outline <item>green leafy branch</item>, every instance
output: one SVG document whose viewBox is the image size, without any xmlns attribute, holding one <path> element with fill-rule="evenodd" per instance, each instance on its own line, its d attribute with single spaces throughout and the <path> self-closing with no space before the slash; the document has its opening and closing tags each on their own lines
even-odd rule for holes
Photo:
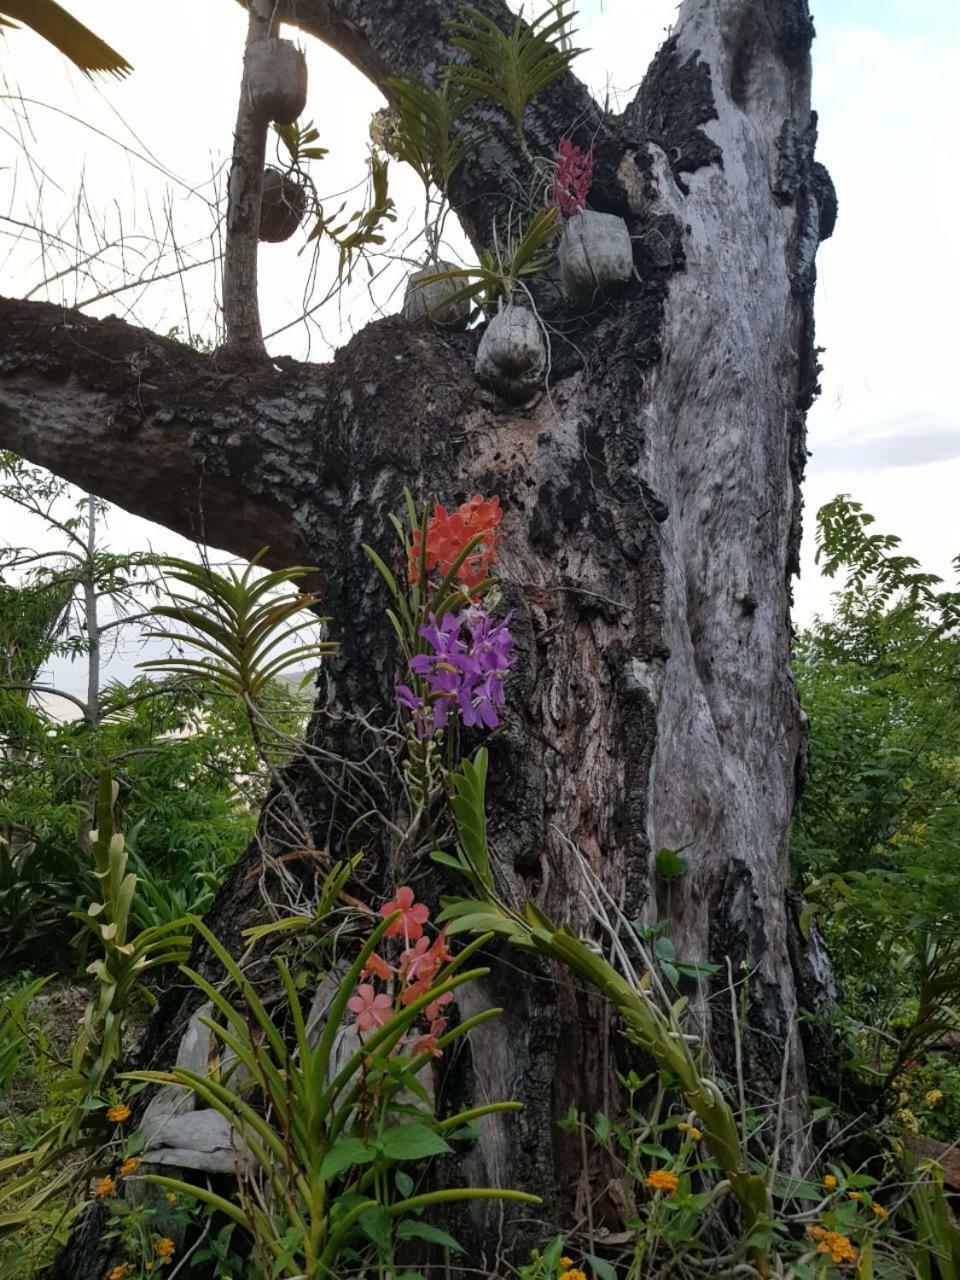
<svg viewBox="0 0 960 1280">
<path fill-rule="evenodd" d="M 571 33 L 568 25 L 574 14 L 566 12 L 566 0 L 556 0 L 544 13 L 528 22 L 518 14 L 507 33 L 486 15 L 473 7 L 465 7 L 463 20 L 446 23 L 453 46 L 468 55 L 470 62 L 450 65 L 446 70 L 450 84 L 473 100 L 484 98 L 497 104 L 511 120 L 522 146 L 524 111 L 529 100 L 566 72 L 582 50 L 570 46 Z"/>
<path fill-rule="evenodd" d="M 370 200 L 367 208 L 353 213 L 342 222 L 338 222 L 345 207 L 343 203 L 332 216 L 325 216 L 321 207 L 318 220 L 308 237 L 308 242 L 325 234 L 337 247 L 339 252 L 338 281 L 351 280 L 356 256 L 363 256 L 370 247 L 385 244 L 384 223 L 396 221 L 395 204 L 388 191 L 388 160 L 371 150 L 369 157 L 370 181 Z M 373 275 L 373 265 L 368 262 L 368 272 Z"/>
</svg>

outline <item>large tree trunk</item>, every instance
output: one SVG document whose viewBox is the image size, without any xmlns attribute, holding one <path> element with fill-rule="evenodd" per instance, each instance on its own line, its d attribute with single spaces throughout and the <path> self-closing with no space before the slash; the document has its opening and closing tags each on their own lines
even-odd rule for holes
<svg viewBox="0 0 960 1280">
<path fill-rule="evenodd" d="M 505 512 L 500 571 L 520 654 L 502 727 L 491 735 L 490 836 L 504 880 L 553 915 L 589 932 L 573 850 L 578 849 L 629 917 L 651 923 L 665 912 L 652 865 L 658 847 L 682 849 L 689 869 L 672 897 L 673 939 L 682 958 L 721 966 L 698 1011 L 721 1071 L 735 1070 L 732 1004 L 738 1007 L 748 1102 L 783 1098 L 787 1135 L 798 1133 L 807 1088 L 797 995 L 800 954 L 789 932 L 786 841 L 802 749 L 801 720 L 788 668 L 790 577 L 797 567 L 805 413 L 817 389 L 812 313 L 815 247 L 831 226 L 835 206 L 827 173 L 814 163 L 815 121 L 809 109 L 809 20 L 805 0 L 688 0 L 625 116 L 606 120 L 571 76 L 541 96 L 528 113 L 534 151 L 549 151 L 576 120 L 579 141 L 598 135 L 593 205 L 629 217 L 639 279 L 584 323 L 558 319 L 550 393 L 519 409 L 478 387 L 472 371 L 477 341 L 390 319 L 370 325 L 325 368 L 291 362 L 242 371 L 114 321 L 98 322 L 38 304 L 0 303 L 0 442 L 132 510 L 246 555 L 269 542 L 272 562 L 318 564 L 340 652 L 325 670 L 309 740 L 334 755 L 361 759 L 375 742 L 369 726 L 390 724 L 396 667 L 380 587 L 360 544 L 391 547 L 386 513 L 399 510 L 405 484 L 421 499 L 499 493 Z M 505 1013 L 471 1035 L 469 1056 L 448 1064 L 444 1088 L 469 1095 L 520 1099 L 522 1115 L 488 1122 L 470 1158 L 469 1176 L 543 1194 L 545 1221 L 569 1221 L 580 1169 L 553 1122 L 571 1103 L 588 1112 L 615 1104 L 616 1032 L 609 1016 L 563 976 L 502 956 L 486 985 L 460 1002 L 501 1004 Z M 384 19 L 362 19 L 358 0 L 298 0 L 296 18 L 381 83 L 392 73 L 428 74 L 453 0 L 385 7 Z M 337 856 L 364 848 L 374 884 L 408 879 L 434 898 L 440 889 L 423 862 L 397 858 L 382 824 L 360 816 L 378 804 L 388 815 L 399 800 L 389 779 L 375 795 L 312 762 L 294 764 L 286 776 L 318 844 Z M 261 864 L 291 847 L 278 795 L 264 816 L 258 840 L 225 883 L 208 919 L 230 946 L 263 911 Z M 527 164 L 500 120 L 454 192 L 457 211 L 478 246 L 490 240 L 491 197 Z M 473 1218 L 472 1265 L 495 1270 L 497 1250 L 531 1235 L 494 1214 Z M 156 1062 L 169 1058 L 191 1006 L 173 993 L 164 1000 L 144 1052 Z"/>
</svg>

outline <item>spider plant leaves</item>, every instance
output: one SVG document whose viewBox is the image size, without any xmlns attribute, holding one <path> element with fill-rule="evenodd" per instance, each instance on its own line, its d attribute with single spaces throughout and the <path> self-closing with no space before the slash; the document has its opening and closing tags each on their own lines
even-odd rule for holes
<svg viewBox="0 0 960 1280">
<path fill-rule="evenodd" d="M 0 26 L 15 28 L 17 22 L 21 22 L 55 47 L 87 75 L 103 72 L 123 77 L 133 69 L 125 58 L 53 0 L 3 0 L 0 4 Z"/>
<path fill-rule="evenodd" d="M 265 552 L 260 552 L 241 574 L 231 567 L 224 573 L 179 559 L 163 560 L 169 579 L 187 588 L 190 594 L 171 590 L 169 603 L 152 609 L 152 616 L 178 624 L 187 630 L 166 627 L 148 631 L 147 636 L 173 641 L 184 650 L 199 651 L 195 655 L 152 660 L 139 664 L 144 669 L 162 671 L 214 687 L 222 692 L 256 702 L 269 683 L 291 668 L 320 659 L 335 649 L 332 643 L 301 638 L 328 620 L 305 613 L 320 601 L 315 593 L 290 592 L 289 587 L 313 571 L 305 566 L 296 566 L 254 577 L 254 569 Z"/>
<path fill-rule="evenodd" d="M 450 85 L 472 100 L 483 98 L 493 102 L 503 110 L 513 123 L 518 135 L 522 138 L 524 110 L 534 96 L 567 71 L 582 49 L 561 47 L 569 38 L 568 22 L 573 15 L 566 12 L 566 0 L 558 0 L 542 14 L 528 23 L 519 14 L 506 33 L 487 15 L 472 7 L 465 8 L 463 19 L 445 24 L 453 47 L 468 55 L 470 62 L 450 65 L 446 70 Z"/>
</svg>

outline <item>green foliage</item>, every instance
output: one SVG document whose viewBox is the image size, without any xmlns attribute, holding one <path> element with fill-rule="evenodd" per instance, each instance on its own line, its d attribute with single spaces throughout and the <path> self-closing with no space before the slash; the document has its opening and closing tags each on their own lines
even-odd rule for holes
<svg viewBox="0 0 960 1280">
<path fill-rule="evenodd" d="M 465 7 L 463 20 L 446 23 L 451 45 L 466 54 L 471 61 L 448 66 L 447 73 L 451 85 L 473 99 L 483 98 L 498 105 L 509 116 L 522 143 L 524 111 L 529 100 L 563 74 L 582 50 L 559 46 L 569 42 L 568 24 L 573 15 L 566 12 L 566 0 L 558 0 L 541 14 L 528 22 L 519 14 L 506 33 L 484 13 L 472 7 Z"/>
<path fill-rule="evenodd" d="M 125 58 L 53 0 L 4 0 L 0 6 L 0 27 L 15 28 L 16 24 L 8 19 L 14 19 L 25 24 L 54 46 L 86 74 L 108 72 L 119 77 L 124 76 L 133 69 Z"/>
<path fill-rule="evenodd" d="M 28 1010 L 35 997 L 50 980 L 49 976 L 30 981 L 8 995 L 0 995 L 0 1090 L 5 1090 L 21 1066 L 27 1050 L 30 1032 L 27 1021 Z"/>
<path fill-rule="evenodd" d="M 188 589 L 184 591 L 169 590 L 170 603 L 154 607 L 152 615 L 180 624 L 186 631 L 169 628 L 147 632 L 148 636 L 172 641 L 180 647 L 201 651 L 195 656 L 151 660 L 140 665 L 145 669 L 173 673 L 236 698 L 245 704 L 257 704 L 271 683 L 293 667 L 301 668 L 333 651 L 331 643 L 301 639 L 303 632 L 315 630 L 329 620 L 305 613 L 320 601 L 315 593 L 289 592 L 286 588 L 308 576 L 313 570 L 300 565 L 255 576 L 256 567 L 266 553 L 266 547 L 240 573 L 230 566 L 223 574 L 206 565 L 173 558 L 161 561 L 169 579 Z"/>
<path fill-rule="evenodd" d="M 390 139 L 390 153 L 413 168 L 425 186 L 433 185 L 443 193 L 447 193 L 452 175 L 476 145 L 476 135 L 462 125 L 462 118 L 470 100 L 466 96 L 453 91 L 445 80 L 440 88 L 399 78 L 386 81 L 393 100 L 396 116 Z"/>
<path fill-rule="evenodd" d="M 909 1207 L 912 1212 L 917 1249 L 913 1256 L 918 1276 L 923 1280 L 954 1280 L 960 1272 L 960 1229 L 951 1209 L 944 1187 L 942 1171 L 937 1166 L 922 1164 L 910 1193 Z"/>
<path fill-rule="evenodd" d="M 351 281 L 356 259 L 364 257 L 371 246 L 379 246 L 385 243 L 384 223 L 396 221 L 395 203 L 389 194 L 388 181 L 389 162 L 372 149 L 369 156 L 369 179 L 370 191 L 367 208 L 351 213 L 344 221 L 339 221 L 346 206 L 342 203 L 333 215 L 325 215 L 321 206 L 318 219 L 308 237 L 308 242 L 324 235 L 335 244 L 339 252 L 338 281 L 342 283 Z M 368 261 L 368 273 L 373 276 L 373 264 Z"/>
<path fill-rule="evenodd" d="M 291 168 L 299 169 L 304 167 L 305 162 L 323 159 L 328 153 L 328 148 L 314 145 L 319 139 L 319 132 L 310 121 L 305 122 L 295 121 L 289 124 L 274 123 L 273 127 L 288 154 Z"/>
<path fill-rule="evenodd" d="M 143 981 L 151 970 L 183 959 L 191 942 L 181 919 L 136 932 L 131 928 L 132 906 L 137 886 L 137 877 L 126 869 L 128 860 L 123 835 L 114 825 L 115 784 L 109 773 L 102 774 L 96 808 L 97 829 L 89 835 L 98 896 L 77 917 L 93 935 L 102 954 L 89 965 L 87 971 L 95 980 L 93 997 L 87 1006 L 74 1050 L 73 1067 L 75 1087 L 81 1091 L 81 1101 L 72 1123 L 71 1137 L 79 1132 L 88 1100 L 100 1096 L 110 1082 L 114 1066 L 123 1055 L 125 1023 L 131 999 L 137 994 L 150 995 Z"/>
<path fill-rule="evenodd" d="M 201 922 L 193 922 L 227 973 L 230 995 L 187 967 L 183 971 L 214 1005 L 218 1018 L 203 1021 L 236 1059 L 266 1106 L 257 1106 L 251 1088 L 178 1068 L 168 1072 L 134 1072 L 128 1079 L 182 1086 L 227 1119 L 250 1163 L 236 1202 L 212 1190 L 153 1174 L 146 1180 L 202 1202 L 242 1228 L 251 1237 L 262 1274 L 319 1280 L 341 1274 L 350 1263 L 392 1267 L 395 1243 L 413 1238 L 457 1248 L 457 1243 L 419 1217 L 431 1205 L 474 1198 L 497 1198 L 537 1204 L 536 1196 L 473 1187 L 415 1194 L 413 1176 L 422 1161 L 451 1152 L 454 1135 L 477 1116 L 513 1109 L 513 1103 L 494 1104 L 438 1121 L 417 1077 L 430 1061 L 430 1054 L 407 1047 L 405 1037 L 426 1005 L 489 971 L 463 968 L 483 939 L 466 948 L 446 965 L 425 994 L 396 1005 L 343 1060 L 335 1055 L 342 1021 L 368 959 L 398 916 L 397 912 L 379 922 L 340 980 L 317 1038 L 307 1029 L 295 981 L 283 958 L 275 958 L 291 1031 L 270 1015 L 245 973 Z M 437 1040 L 442 1050 L 487 1015 L 478 1015 Z M 331 901 L 350 868 L 334 868 L 323 897 Z"/>
<path fill-rule="evenodd" d="M 819 621 L 798 638 L 795 665 L 797 684 L 811 724 L 811 774 L 792 828 L 791 854 L 811 907 L 824 929 L 847 999 L 848 1014 L 878 1032 L 864 1041 L 860 1067 L 875 1078 L 888 1079 L 956 1027 L 960 998 L 960 881 L 957 876 L 957 852 L 960 847 L 960 596 L 899 551 L 899 538 L 869 531 L 874 519 L 843 495 L 819 512 L 819 557 L 828 576 L 845 575 L 831 618 Z"/>
<path fill-rule="evenodd" d="M 421 288 L 442 280 L 464 281 L 464 285 L 446 300 L 446 305 L 453 305 L 462 300 L 481 300 L 485 306 L 490 306 L 499 298 L 511 301 L 524 280 L 542 274 L 554 261 L 556 254 L 555 243 L 560 231 L 560 215 L 555 205 L 537 210 L 519 233 L 511 225 L 504 245 L 495 253 L 482 251 L 478 265 L 437 272 L 423 278 L 418 284 Z"/>
</svg>

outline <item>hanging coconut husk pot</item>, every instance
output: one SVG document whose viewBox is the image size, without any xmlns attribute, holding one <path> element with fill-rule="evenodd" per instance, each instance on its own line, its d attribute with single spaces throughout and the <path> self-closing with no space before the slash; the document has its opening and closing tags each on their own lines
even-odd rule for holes
<svg viewBox="0 0 960 1280">
<path fill-rule="evenodd" d="M 504 306 L 491 320 L 482 337 L 476 359 L 476 372 L 478 377 L 506 397 L 513 399 L 526 398 L 540 387 L 546 366 L 546 350 L 540 326 L 532 311 L 524 306 L 510 303 Z"/>
<path fill-rule="evenodd" d="M 439 273 L 456 269 L 454 265 L 443 261 L 438 261 L 413 272 L 408 278 L 404 298 L 402 312 L 405 319 L 413 322 L 427 320 L 449 329 L 465 329 L 470 309 L 468 298 L 452 300 L 465 284 L 463 278 L 436 280 L 426 284 L 422 282 Z"/>
<path fill-rule="evenodd" d="M 305 109 L 307 94 L 307 66 L 304 54 L 291 41 L 280 39 L 265 39 L 252 44 L 248 54 L 248 81 L 251 106 L 259 118 L 284 125 L 293 123 Z"/>
<path fill-rule="evenodd" d="M 610 293 L 621 287 L 630 279 L 633 272 L 632 246 L 627 225 L 621 217 L 606 213 L 583 210 L 571 216 L 564 225 L 559 248 L 559 263 L 564 291 L 569 298 L 578 304 L 588 303 L 599 294 Z"/>
<path fill-rule="evenodd" d="M 294 176 L 270 167 L 264 170 L 262 190 L 259 239 L 264 242 L 277 243 L 287 241 L 302 223 L 307 208 L 307 190 Z"/>
</svg>

